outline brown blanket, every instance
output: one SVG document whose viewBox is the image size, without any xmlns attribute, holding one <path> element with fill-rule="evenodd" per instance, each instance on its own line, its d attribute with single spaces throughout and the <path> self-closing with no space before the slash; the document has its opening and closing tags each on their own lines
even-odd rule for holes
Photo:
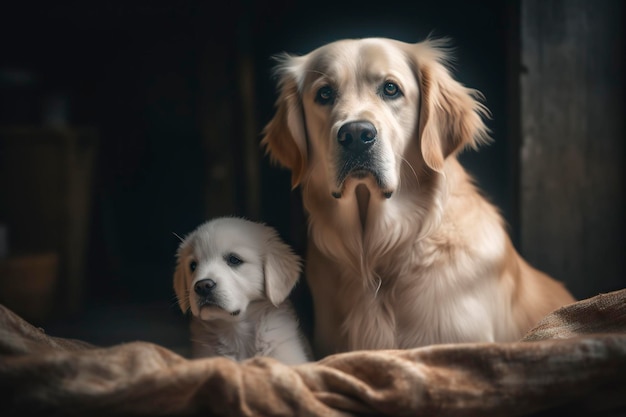
<svg viewBox="0 0 626 417">
<path fill-rule="evenodd" d="M 314 363 L 289 367 L 268 358 L 252 359 L 239 364 L 223 358 L 189 360 L 155 344 L 136 342 L 99 349 L 79 341 L 55 338 L 30 325 L 0 305 L 0 415 L 75 415 L 88 417 L 130 415 L 279 416 L 340 416 L 363 415 L 399 416 L 478 416 L 567 415 L 626 416 L 626 289 L 575 303 L 550 314 L 520 342 L 505 344 L 464 344 L 431 346 L 412 350 L 364 351 L 334 355 Z"/>
</svg>

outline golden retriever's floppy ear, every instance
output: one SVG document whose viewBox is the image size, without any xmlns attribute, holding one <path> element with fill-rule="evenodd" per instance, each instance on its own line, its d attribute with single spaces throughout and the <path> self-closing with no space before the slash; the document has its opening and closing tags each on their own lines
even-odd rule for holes
<svg viewBox="0 0 626 417">
<path fill-rule="evenodd" d="M 265 147 L 266 153 L 270 155 L 272 162 L 278 163 L 291 171 L 292 179 L 292 187 L 294 188 L 301 182 L 307 162 L 307 150 L 303 111 L 299 87 L 303 73 L 302 66 L 304 57 L 295 57 L 285 54 L 276 58 L 279 62 L 275 69 L 278 80 L 279 97 L 277 98 L 275 115 L 266 126 L 263 131 L 263 137 L 260 144 Z"/>
<path fill-rule="evenodd" d="M 429 40 L 413 45 L 412 55 L 416 63 L 420 94 L 419 131 L 421 150 L 425 162 L 433 171 L 442 172 L 445 158 L 467 146 L 475 148 L 479 145 L 490 141 L 488 129 L 483 121 L 483 117 L 488 117 L 489 113 L 486 107 L 479 101 L 482 97 L 478 91 L 467 88 L 452 78 L 447 67 L 446 40 Z"/>
<path fill-rule="evenodd" d="M 265 226 L 265 256 L 264 265 L 265 291 L 267 296 L 271 303 L 277 306 L 286 299 L 297 282 L 301 271 L 301 260 L 299 256 L 295 254 L 289 246 L 281 240 L 276 231 L 272 228 Z"/>
<path fill-rule="evenodd" d="M 177 298 L 178 304 L 184 314 L 190 307 L 189 302 L 189 290 L 187 281 L 186 276 L 186 272 L 185 268 L 188 266 L 184 264 L 182 257 L 183 242 L 180 247 L 177 254 L 177 263 L 174 274 L 173 283 L 173 287 Z"/>
</svg>

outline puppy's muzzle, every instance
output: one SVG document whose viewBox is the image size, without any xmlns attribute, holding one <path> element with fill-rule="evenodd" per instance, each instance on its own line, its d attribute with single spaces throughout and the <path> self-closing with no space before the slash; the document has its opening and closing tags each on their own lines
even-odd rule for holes
<svg viewBox="0 0 626 417">
<path fill-rule="evenodd" d="M 208 297 L 212 294 L 213 290 L 216 286 L 216 282 L 211 279 L 204 279 L 195 283 L 194 287 L 194 291 L 198 296 L 203 297 Z"/>
<path fill-rule="evenodd" d="M 202 279 L 204 280 L 197 281 L 194 285 L 194 291 L 198 297 L 197 300 L 198 306 L 201 308 L 205 306 L 214 306 L 219 308 L 224 309 L 221 301 L 219 297 L 217 297 L 214 290 L 217 286 L 217 284 L 214 280 L 210 279 Z M 236 310 L 228 312 L 232 316 L 238 316 L 242 310 Z"/>
</svg>

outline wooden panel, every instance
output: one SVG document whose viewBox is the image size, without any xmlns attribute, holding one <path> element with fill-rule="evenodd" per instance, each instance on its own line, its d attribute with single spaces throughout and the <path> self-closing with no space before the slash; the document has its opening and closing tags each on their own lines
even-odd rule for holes
<svg viewBox="0 0 626 417">
<path fill-rule="evenodd" d="M 93 184 L 92 178 L 98 143 L 96 132 L 87 129 L 4 128 L 0 130 L 0 222 L 5 223 L 8 230 L 9 257 L 31 257 L 35 260 L 40 254 L 53 253 L 59 256 L 59 283 L 56 314 L 79 311 L 83 300 L 86 254 L 91 216 Z"/>
<path fill-rule="evenodd" d="M 562 1 L 521 0 L 521 126 L 522 132 L 520 156 L 520 250 L 531 263 L 564 281 L 577 297 L 582 297 L 625 286 L 624 237 L 624 113 L 624 36 L 621 29 L 624 7 L 621 1 L 602 0 L 591 2 L 582 0 Z"/>
</svg>

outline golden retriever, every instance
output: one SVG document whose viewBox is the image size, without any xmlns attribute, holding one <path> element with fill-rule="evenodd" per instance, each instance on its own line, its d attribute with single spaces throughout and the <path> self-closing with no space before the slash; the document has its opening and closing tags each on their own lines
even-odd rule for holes
<svg viewBox="0 0 626 417">
<path fill-rule="evenodd" d="M 446 41 L 433 39 L 414 44 L 383 38 L 336 40 L 302 56 L 282 55 L 276 68 L 279 91 L 275 114 L 265 127 L 261 143 L 272 160 L 292 171 L 292 187 L 301 186 L 303 203 L 308 219 L 308 240 L 305 275 L 312 294 L 314 311 L 314 342 L 317 356 L 359 349 L 410 348 L 439 343 L 516 341 L 548 312 L 575 300 L 562 284 L 530 266 L 513 248 L 498 210 L 483 197 L 455 156 L 465 147 L 475 147 L 490 140 L 484 120 L 488 115 L 479 93 L 460 84 L 449 74 Z"/>
<path fill-rule="evenodd" d="M 174 289 L 182 312 L 191 311 L 192 357 L 225 356 L 238 361 L 257 356 L 268 356 L 290 365 L 308 362 L 311 358 L 309 346 L 300 330 L 296 315 L 287 297 L 300 277 L 301 259 L 280 239 L 276 230 L 266 225 L 235 217 L 219 217 L 202 224 L 182 240 L 177 253 L 177 264 L 174 275 Z"/>
</svg>

